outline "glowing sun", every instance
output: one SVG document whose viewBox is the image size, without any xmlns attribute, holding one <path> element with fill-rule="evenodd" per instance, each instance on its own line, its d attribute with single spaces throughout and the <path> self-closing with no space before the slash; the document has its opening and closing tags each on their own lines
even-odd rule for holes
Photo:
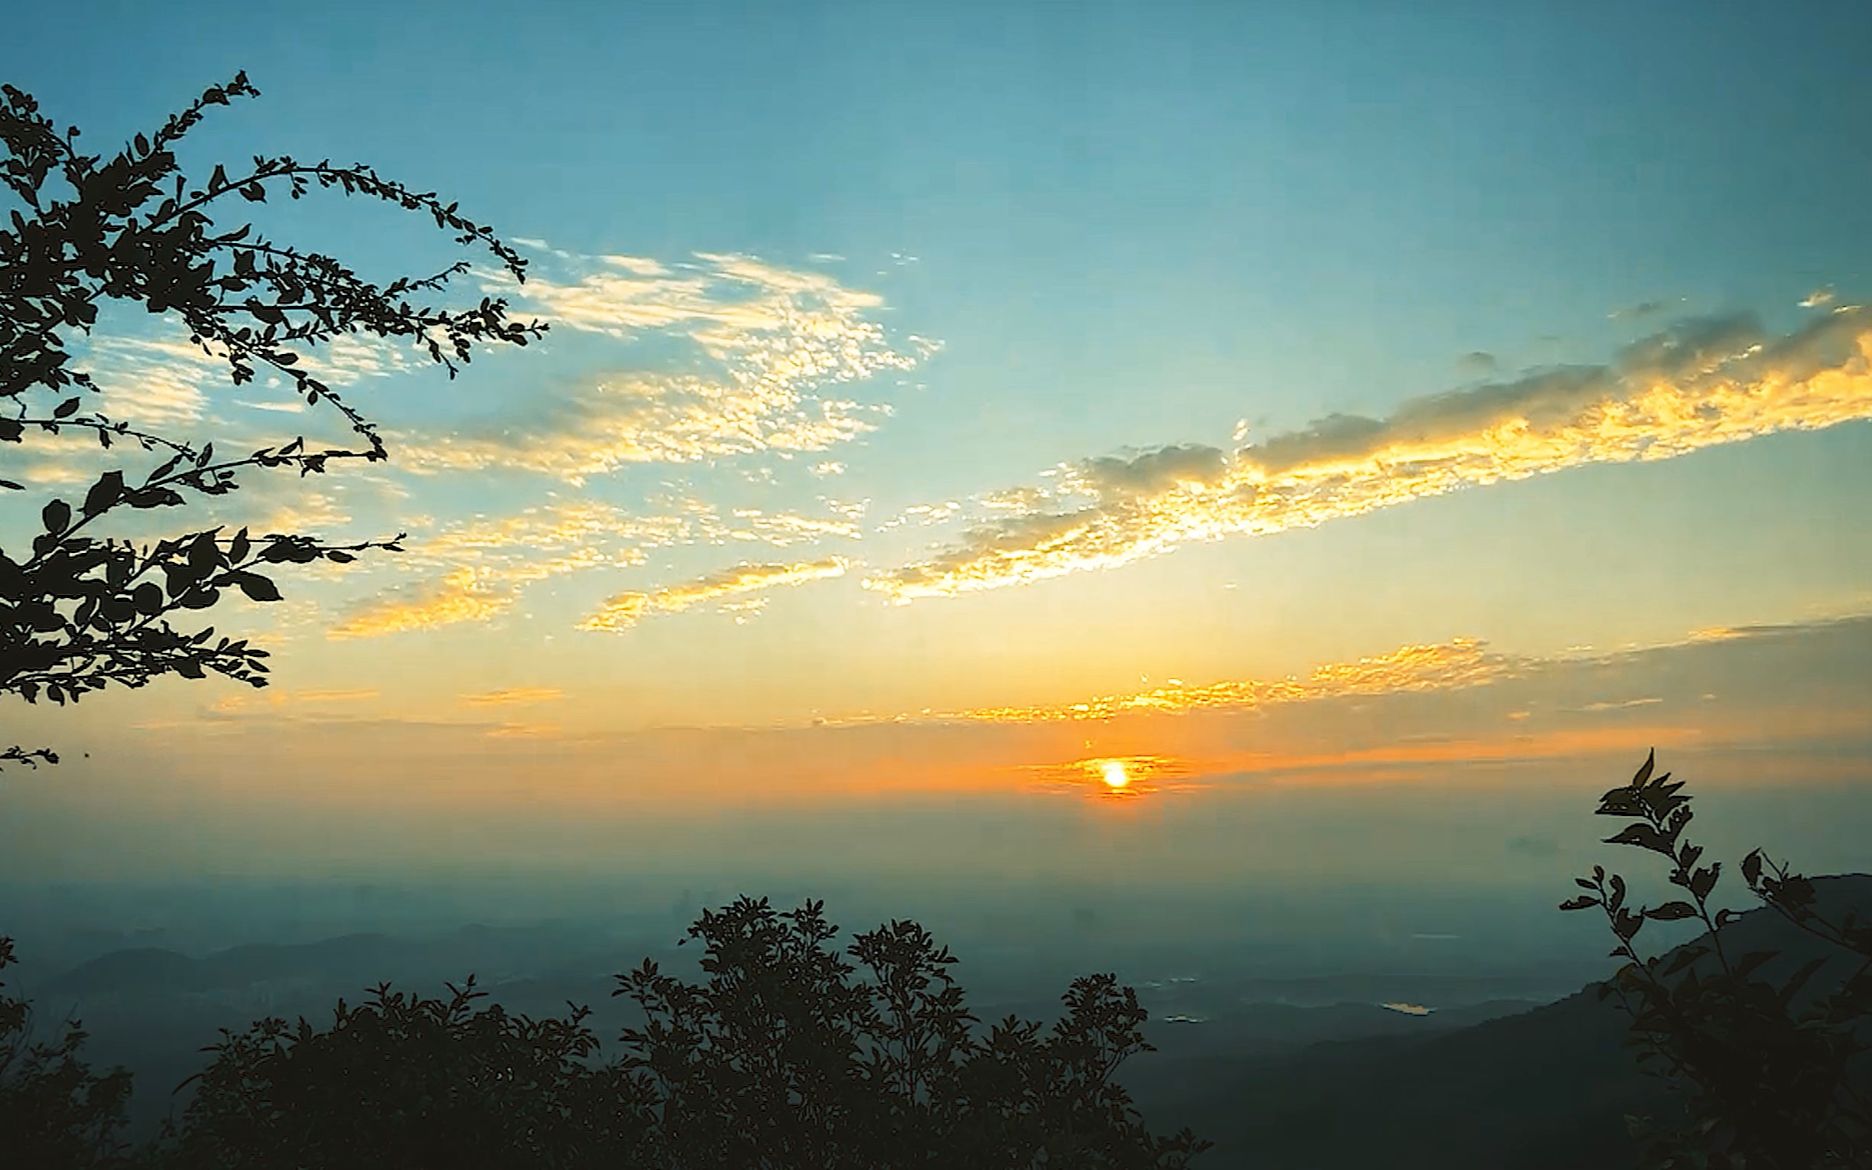
<svg viewBox="0 0 1872 1170">
<path fill-rule="evenodd" d="M 1124 761 L 1115 759 L 1102 761 L 1100 765 L 1101 778 L 1106 786 L 1114 790 L 1123 789 L 1131 782 Z"/>
</svg>

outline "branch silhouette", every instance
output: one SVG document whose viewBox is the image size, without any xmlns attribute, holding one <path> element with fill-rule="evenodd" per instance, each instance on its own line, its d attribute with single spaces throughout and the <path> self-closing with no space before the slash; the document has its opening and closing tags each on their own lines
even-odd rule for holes
<svg viewBox="0 0 1872 1170">
<path fill-rule="evenodd" d="M 457 204 L 381 176 L 372 167 L 258 155 L 234 177 L 220 164 L 203 180 L 184 173 L 172 148 L 216 108 L 260 93 L 242 72 L 109 156 L 83 153 L 76 127 L 60 131 L 29 94 L 0 86 L 0 179 L 20 204 L 0 231 L 0 445 L 84 439 L 101 448 L 167 456 L 145 472 L 127 465 L 103 471 L 79 500 L 51 499 L 40 509 L 41 531 L 25 552 L 0 550 L 0 694 L 63 704 L 110 685 L 139 687 L 167 674 L 199 679 L 212 672 L 256 687 L 267 684 L 266 651 L 182 619 L 215 606 L 232 590 L 260 603 L 281 599 L 272 575 L 278 565 L 353 561 L 359 554 L 400 551 L 402 536 L 335 544 L 310 534 L 198 528 L 149 542 L 96 537 L 93 524 L 111 514 L 177 508 L 237 490 L 244 472 L 291 469 L 303 476 L 325 473 L 335 461 L 381 462 L 390 454 L 374 424 L 325 379 L 307 369 L 320 348 L 345 337 L 406 343 L 453 377 L 479 346 L 529 344 L 546 326 L 510 319 L 506 301 L 487 297 L 460 309 L 427 303 L 469 267 L 463 259 L 438 272 L 372 282 L 337 257 L 267 238 L 248 221 L 229 227 L 216 221 L 234 206 L 329 191 L 421 214 L 458 246 L 484 249 L 517 280 L 525 279 L 525 261 L 489 228 L 460 214 Z M 235 387 L 270 371 L 305 402 L 340 417 L 352 441 L 314 449 L 301 436 L 218 458 L 214 445 L 113 418 L 85 404 L 101 387 L 73 361 L 71 342 L 92 332 L 104 302 L 130 302 L 179 323 L 205 358 L 222 363 Z M 0 754 L 0 765 L 58 761 L 51 749 L 14 747 Z M 7 476 L 0 490 L 26 491 L 26 484 Z"/>
</svg>

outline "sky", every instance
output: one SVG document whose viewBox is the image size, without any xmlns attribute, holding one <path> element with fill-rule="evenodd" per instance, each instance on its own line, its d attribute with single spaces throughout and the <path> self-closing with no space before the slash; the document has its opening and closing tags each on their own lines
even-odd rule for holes
<svg viewBox="0 0 1872 1170">
<path fill-rule="evenodd" d="M 353 540 L 407 532 L 406 551 L 286 578 L 286 601 L 214 614 L 275 652 L 272 688 L 174 680 L 56 712 L 13 705 L 6 734 L 66 748 L 58 773 L 3 778 L 17 839 L 0 856 L 11 876 L 373 872 L 714 867 L 757 883 L 781 872 L 1144 886 L 1288 879 L 1545 883 L 1594 853 L 1590 803 L 1654 749 L 1707 792 L 1715 834 L 1774 833 L 1815 868 L 1848 867 L 1872 815 L 1872 553 L 1862 501 L 1872 492 L 1872 83 L 1861 61 L 1872 20 L 1859 5 L 548 4 L 472 14 L 449 6 L 76 4 L 19 14 L 0 48 L 0 73 L 104 149 L 242 68 L 263 91 L 190 135 L 185 165 L 273 152 L 368 162 L 489 222 L 530 260 L 521 286 L 480 258 L 458 295 L 499 295 L 552 329 L 543 344 L 482 355 L 455 381 L 393 347 L 356 342 L 317 359 L 390 440 L 387 467 L 248 481 L 216 519 Z M 111 313 L 80 354 L 117 414 L 235 445 L 338 433 L 279 386 L 234 387 L 172 327 Z M 387 277 L 450 255 L 420 220 L 318 199 L 266 224 Z M 96 456 L 45 442 L 0 454 L 34 499 L 0 515 L 6 545 L 29 532 L 42 498 L 96 477 Z"/>
</svg>

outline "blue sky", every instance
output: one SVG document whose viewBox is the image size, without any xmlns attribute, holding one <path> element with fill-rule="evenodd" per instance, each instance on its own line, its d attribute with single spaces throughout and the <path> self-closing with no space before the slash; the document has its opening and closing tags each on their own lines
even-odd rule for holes
<svg viewBox="0 0 1872 1170">
<path fill-rule="evenodd" d="M 369 163 L 450 198 L 523 245 L 536 267 L 518 306 L 558 326 L 540 350 L 488 356 L 454 384 L 380 364 L 358 375 L 358 401 L 403 436 L 404 462 L 305 504 L 283 487 L 242 494 L 251 524 L 287 504 L 352 536 L 411 529 L 412 557 L 304 584 L 280 613 L 252 615 L 282 650 L 278 705 L 177 685 L 73 725 L 105 743 L 166 744 L 239 718 L 408 720 L 410 760 L 430 723 L 594 752 L 581 736 L 675 725 L 732 728 L 1064 705 L 1163 684 L 1276 679 L 1464 638 L 1531 659 L 1672 645 L 1715 627 L 1824 622 L 1872 609 L 1872 556 L 1859 501 L 1872 492 L 1872 404 L 1858 303 L 1872 297 L 1872 81 L 1862 65 L 1872 17 L 1855 4 L 1261 5 L 563 4 L 484 12 L 458 5 L 68 5 L 13 22 L 0 71 L 103 149 L 242 67 L 264 91 L 190 138 L 200 161 L 272 151 Z M 1720 336 L 1751 399 L 1725 398 L 1682 363 L 1617 375 L 1604 402 L 1644 402 L 1653 380 L 1679 388 L 1624 422 L 1549 434 L 1557 406 L 1527 381 L 1566 367 L 1617 367 L 1645 337 L 1740 313 Z M 271 222 L 385 273 L 445 254 L 406 221 L 327 200 Z M 692 376 L 726 388 L 722 417 L 618 416 L 616 403 L 672 394 Z M 1368 466 L 1340 485 L 1334 415 L 1394 420 Z M 237 403 L 205 379 L 189 427 L 302 425 Z M 1778 357 L 1831 320 L 1825 388 L 1795 393 L 1807 357 Z M 1527 411 L 1454 430 L 1491 385 L 1530 395 Z M 1281 441 L 1309 451 L 1291 499 L 1269 485 Z M 774 372 L 775 356 L 854 363 L 838 378 Z M 1061 764 L 1067 745 L 1007 747 L 1009 768 Z M 794 442 L 785 430 L 829 399 L 838 426 Z M 1411 477 L 1431 457 L 1461 465 L 1448 493 Z M 487 725 L 475 693 L 521 695 L 511 719 Z M 563 420 L 621 427 L 597 456 Z M 1147 480 L 1152 460 L 1191 460 L 1183 479 Z M 143 355 L 142 376 L 207 377 Z M 1719 440 L 1695 429 L 1700 410 L 1735 424 Z M 807 323 L 777 349 L 771 313 Z"/>
</svg>

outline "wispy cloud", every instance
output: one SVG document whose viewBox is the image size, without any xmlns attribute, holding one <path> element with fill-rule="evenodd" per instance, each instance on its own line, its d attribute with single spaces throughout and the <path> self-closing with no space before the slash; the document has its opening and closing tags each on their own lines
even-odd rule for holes
<svg viewBox="0 0 1872 1170">
<path fill-rule="evenodd" d="M 646 592 L 625 592 L 611 597 L 578 628 L 597 631 L 618 631 L 632 627 L 649 615 L 679 612 L 703 604 L 844 575 L 849 565 L 843 558 L 833 557 L 821 560 L 786 564 L 744 564 L 684 583 Z"/>
<path fill-rule="evenodd" d="M 935 343 L 913 336 L 894 342 L 875 318 L 884 309 L 881 296 L 845 286 L 824 273 L 787 269 L 739 255 L 705 253 L 675 266 L 625 255 L 583 258 L 584 274 L 560 280 L 541 275 L 519 285 L 500 275 L 486 276 L 488 287 L 566 329 L 634 343 L 654 338 L 682 340 L 701 361 L 696 368 L 670 369 L 640 365 L 590 380 L 545 406 L 530 402 L 524 414 L 438 436 L 402 435 L 406 466 L 429 471 L 498 467 L 535 472 L 577 482 L 630 463 L 681 462 L 768 450 L 822 451 L 873 429 L 888 405 L 820 394 L 825 387 L 866 381 L 883 372 L 910 370 L 936 349 Z"/>
<path fill-rule="evenodd" d="M 514 687 L 460 695 L 461 701 L 468 706 L 479 707 L 534 705 L 555 701 L 563 697 L 564 692 L 558 688 L 540 687 Z"/>
<path fill-rule="evenodd" d="M 97 338 L 77 363 L 93 376 L 103 393 L 100 407 L 108 416 L 144 426 L 171 427 L 195 423 L 202 415 L 206 401 L 204 386 L 214 381 L 227 382 L 225 360 L 184 339 L 112 335 Z"/>
<path fill-rule="evenodd" d="M 480 516 L 435 527 L 410 538 L 398 567 L 428 573 L 427 582 L 394 587 L 355 606 L 330 634 L 340 638 L 374 636 L 498 619 L 512 610 L 529 585 L 577 572 L 642 567 L 653 552 L 683 546 L 724 546 L 753 543 L 780 548 L 862 538 L 865 503 L 824 500 L 825 512 L 819 515 L 745 508 L 723 513 L 706 501 L 687 496 L 664 500 L 662 510 L 642 514 L 592 499 L 554 501 L 501 516 Z M 667 593 L 665 608 L 684 608 L 685 586 Z M 759 606 L 741 606 L 742 620 L 758 611 Z M 814 565 L 844 564 L 835 558 Z"/>
<path fill-rule="evenodd" d="M 1347 662 L 1321 665 L 1305 676 L 1265 680 L 1230 680 L 1189 687 L 1179 682 L 1136 692 L 1097 696 L 1054 706 L 984 708 L 922 718 L 1005 723 L 1034 723 L 1109 719 L 1131 713 L 1177 714 L 1203 710 L 1240 710 L 1321 699 L 1430 690 L 1446 690 L 1485 685 L 1516 676 L 1531 660 L 1489 651 L 1480 640 L 1460 639 L 1444 643 L 1405 646 L 1391 652 Z"/>
<path fill-rule="evenodd" d="M 1816 429 L 1872 417 L 1872 313 L 1852 307 L 1836 311 L 1789 335 L 1773 338 L 1744 316 L 1687 321 L 1630 345 L 1607 365 L 1561 368 L 1413 400 L 1386 419 L 1339 414 L 1232 452 L 1193 443 L 1064 466 L 1048 486 L 1029 489 L 1041 503 L 1010 515 L 988 515 L 952 545 L 921 561 L 867 579 L 865 585 L 899 602 L 1031 583 L 1070 573 L 1120 566 L 1197 542 L 1313 526 L 1456 490 L 1515 480 L 1595 463 L 1660 460 L 1780 431 Z"/>
<path fill-rule="evenodd" d="M 471 569 L 459 569 L 437 580 L 401 587 L 355 607 L 327 632 L 332 639 L 371 637 L 417 630 L 428 630 L 459 623 L 486 621 L 511 609 L 516 596 L 509 590 L 496 585 Z"/>
<path fill-rule="evenodd" d="M 1660 697 L 1642 697 L 1624 700 L 1601 700 L 1588 703 L 1578 708 L 1579 712 L 1595 714 L 1660 704 L 1664 700 Z"/>
</svg>

